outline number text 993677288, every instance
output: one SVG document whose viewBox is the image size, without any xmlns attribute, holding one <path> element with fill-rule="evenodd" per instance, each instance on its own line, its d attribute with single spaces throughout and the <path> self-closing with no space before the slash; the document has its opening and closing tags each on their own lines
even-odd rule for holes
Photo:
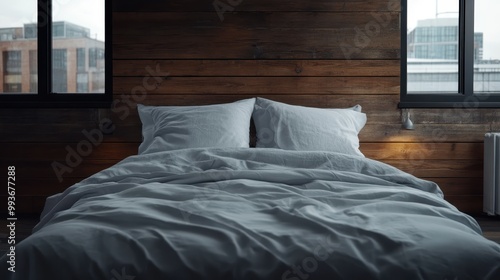
<svg viewBox="0 0 500 280">
<path fill-rule="evenodd" d="M 15 273 L 15 262 L 16 254 L 15 256 L 16 235 L 15 228 L 17 219 L 15 212 L 15 206 L 16 174 L 16 170 L 15 166 L 9 166 L 7 172 L 7 190 L 8 196 L 7 205 L 8 215 L 7 222 L 7 226 L 9 230 L 8 239 L 8 243 L 10 246 L 7 254 L 8 258 L 7 262 L 9 265 L 8 270 Z"/>
</svg>

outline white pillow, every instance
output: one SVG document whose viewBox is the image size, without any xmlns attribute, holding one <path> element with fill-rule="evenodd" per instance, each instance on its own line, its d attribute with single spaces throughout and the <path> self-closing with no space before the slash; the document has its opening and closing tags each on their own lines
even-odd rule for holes
<svg viewBox="0 0 500 280">
<path fill-rule="evenodd" d="M 269 148 L 278 148 L 288 150 L 313 151 L 329 151 L 342 153 L 351 155 L 364 156 L 359 149 L 359 140 L 358 135 L 360 131 L 366 123 L 366 115 L 360 112 L 362 107 L 358 105 L 351 108 L 343 109 L 324 109 L 290 105 L 262 98 L 257 98 L 253 114 L 253 117 L 257 133 L 257 140 L 256 147 Z"/>
<path fill-rule="evenodd" d="M 151 153 L 155 152 L 188 148 L 215 147 L 249 147 L 249 134 L 250 120 L 255 102 L 255 98 L 237 101 L 233 103 L 201 106 L 147 106 L 138 104 L 138 110 L 142 125 L 143 141 L 139 147 L 139 154 Z"/>
</svg>

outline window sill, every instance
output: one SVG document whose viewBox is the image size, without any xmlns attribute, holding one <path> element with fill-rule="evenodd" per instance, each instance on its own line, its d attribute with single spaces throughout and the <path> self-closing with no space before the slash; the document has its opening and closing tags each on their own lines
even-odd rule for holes
<svg viewBox="0 0 500 280">
<path fill-rule="evenodd" d="M 400 102 L 397 107 L 401 109 L 422 108 L 452 108 L 473 109 L 496 108 L 500 108 L 500 102 L 469 102 L 471 103 L 465 102 L 409 102 Z"/>
</svg>

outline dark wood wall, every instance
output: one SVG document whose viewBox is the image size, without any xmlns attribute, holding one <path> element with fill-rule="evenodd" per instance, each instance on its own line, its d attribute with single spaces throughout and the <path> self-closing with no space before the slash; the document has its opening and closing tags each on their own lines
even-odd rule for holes
<svg viewBox="0 0 500 280">
<path fill-rule="evenodd" d="M 482 109 L 411 110 L 416 129 L 410 132 L 401 128 L 402 111 L 398 109 L 400 79 L 400 1 L 390 0 L 299 0 L 295 1 L 273 0 L 196 0 L 158 1 L 150 0 L 115 1 L 113 9 L 113 28 L 114 104 L 112 109 L 0 109 L 0 158 L 3 171 L 9 164 L 17 167 L 17 194 L 18 212 L 31 213 L 40 212 L 47 196 L 61 191 L 82 179 L 136 153 L 141 137 L 135 103 L 155 105 L 195 105 L 228 102 L 249 97 L 260 96 L 293 104 L 322 107 L 346 107 L 361 103 L 369 121 L 360 135 L 362 152 L 368 157 L 388 163 L 417 176 L 435 181 L 440 184 L 448 200 L 462 210 L 471 213 L 479 213 L 482 207 L 482 180 L 483 136 L 485 132 L 500 129 L 500 110 Z M 88 151 L 84 146 L 85 130 L 99 140 L 99 123 L 113 120 L 114 127 Z M 68 166 L 60 181 L 53 170 L 54 162 Z M 71 152 L 79 149 L 84 152 L 80 159 Z M 214 5 L 226 12 L 217 11 Z"/>
</svg>

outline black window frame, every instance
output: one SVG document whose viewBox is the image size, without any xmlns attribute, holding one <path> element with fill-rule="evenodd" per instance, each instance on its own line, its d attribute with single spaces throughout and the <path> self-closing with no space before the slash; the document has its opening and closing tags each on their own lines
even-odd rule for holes
<svg viewBox="0 0 500 280">
<path fill-rule="evenodd" d="M 105 93 L 71 93 L 57 94 L 52 91 L 52 8 L 51 9 L 53 0 L 38 0 L 37 34 L 38 70 L 38 91 L 36 94 L 20 93 L 16 94 L 0 93 L 0 108 L 104 108 L 108 108 L 111 106 L 113 94 L 112 77 L 112 17 L 112 0 L 104 0 L 105 10 L 105 40 L 104 45 L 106 50 L 104 54 L 105 66 Z"/>
<path fill-rule="evenodd" d="M 440 92 L 438 93 L 419 93 L 407 94 L 407 18 L 408 9 L 407 0 L 401 0 L 401 70 L 400 101 L 398 105 L 399 108 L 500 108 L 500 94 L 474 93 L 474 15 L 475 0 L 459 0 L 459 55 L 458 64 L 459 70 L 458 89 L 458 93 L 449 94 Z"/>
</svg>

